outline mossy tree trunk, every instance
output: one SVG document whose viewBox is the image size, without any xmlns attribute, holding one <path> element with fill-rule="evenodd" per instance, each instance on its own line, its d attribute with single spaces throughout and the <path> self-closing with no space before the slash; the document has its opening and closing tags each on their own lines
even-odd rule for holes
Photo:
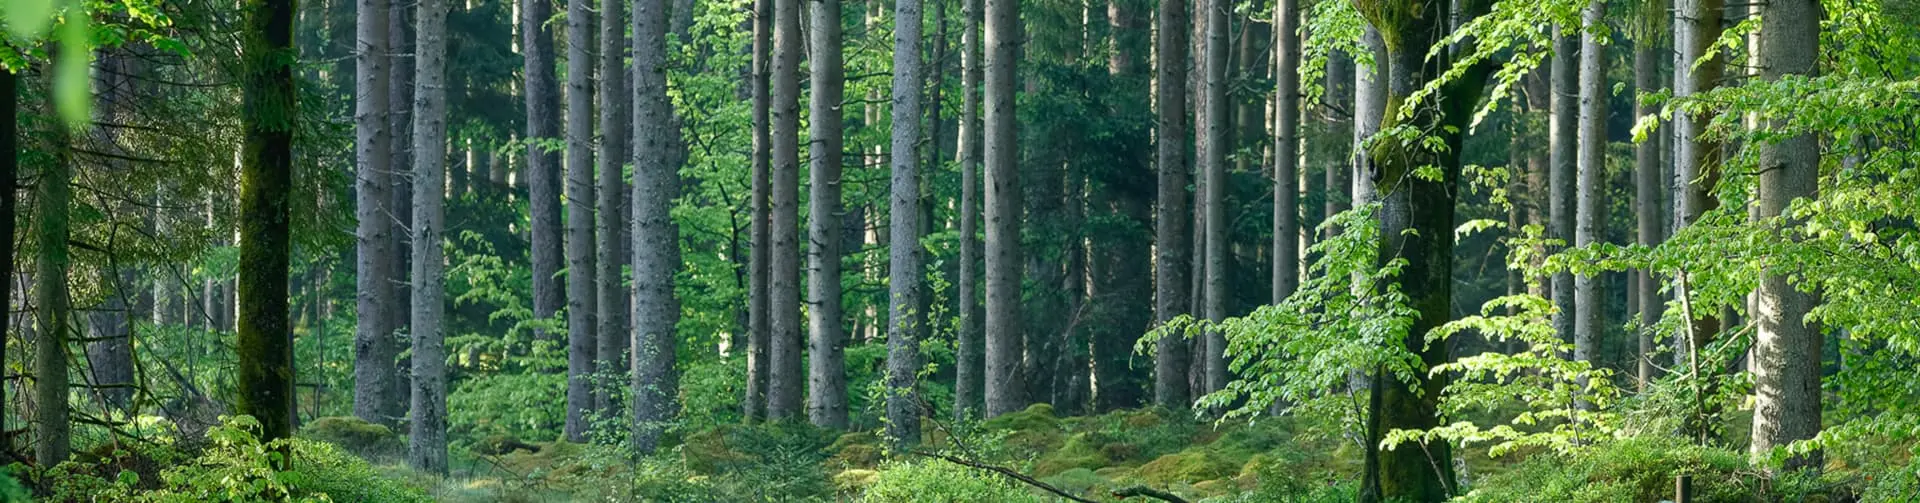
<svg viewBox="0 0 1920 503">
<path fill-rule="evenodd" d="M 294 426 L 294 378 L 292 337 L 289 323 L 290 195 L 292 188 L 292 138 L 298 109 L 292 70 L 298 57 L 292 44 L 293 0 L 257 0 L 248 3 L 242 49 L 243 87 L 241 179 L 238 282 L 237 357 L 238 412 L 251 415 L 261 423 L 263 440 L 290 438 Z"/>
</svg>

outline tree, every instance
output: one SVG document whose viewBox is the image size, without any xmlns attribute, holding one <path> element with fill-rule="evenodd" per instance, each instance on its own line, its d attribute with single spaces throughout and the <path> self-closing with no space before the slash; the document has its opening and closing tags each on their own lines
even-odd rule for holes
<svg viewBox="0 0 1920 503">
<path fill-rule="evenodd" d="M 355 388 L 354 415 L 370 422 L 395 426 L 404 412 L 397 373 L 398 345 L 394 339 L 399 315 L 394 304 L 392 279 L 402 273 L 398 266 L 392 202 L 391 144 L 393 135 L 389 132 L 388 0 L 358 0 L 356 19 L 355 98 L 357 255 L 356 270 L 357 310 L 355 344 Z"/>
<path fill-rule="evenodd" d="M 678 171 L 669 148 L 676 132 L 669 129 L 673 112 L 666 85 L 666 39 L 663 0 L 635 0 L 632 11 L 633 107 L 633 244 L 633 385 L 634 445 L 637 453 L 652 454 L 673 415 L 679 382 L 675 364 L 677 338 L 675 328 L 679 318 L 679 303 L 674 293 L 674 278 L 681 262 L 678 229 L 671 217 L 673 202 L 679 195 Z"/>
<path fill-rule="evenodd" d="M 18 77 L 12 70 L 0 69 L 0 214 L 14 215 L 18 207 L 18 174 L 19 152 L 18 122 L 19 100 L 17 87 Z M 0 218 L 0 236 L 8 237 L 0 245 L 0 252 L 6 259 L 0 261 L 0 301 L 10 302 L 13 297 L 15 243 L 14 239 L 16 222 L 14 218 Z M 13 317 L 10 313 L 0 314 L 0 348 L 5 348 L 11 334 Z M 8 431 L 4 415 L 0 413 L 0 432 Z M 6 391 L 4 386 L 0 386 L 0 404 L 6 403 Z M 5 365 L 4 353 L 0 351 L 0 367 Z"/>
<path fill-rule="evenodd" d="M 919 332 L 926 316 L 920 301 L 922 277 L 919 237 L 920 199 L 917 146 L 920 139 L 919 123 L 920 119 L 922 6 L 919 0 L 896 0 L 893 61 L 890 208 L 891 241 L 889 245 L 889 324 L 886 387 L 887 435 L 894 446 L 909 447 L 918 444 L 920 435 L 920 404 L 916 389 L 919 366 Z"/>
<path fill-rule="evenodd" d="M 72 328 L 71 298 L 68 283 L 71 261 L 69 241 L 72 188 L 71 148 L 66 140 L 68 130 L 57 124 L 53 136 L 55 158 L 41 169 L 35 181 L 36 197 L 34 231 L 40 245 L 35 258 L 36 270 L 33 285 L 37 308 L 34 369 L 35 373 L 35 460 L 43 465 L 52 466 L 66 460 L 70 453 L 68 341 Z"/>
<path fill-rule="evenodd" d="M 1019 222 L 1021 218 L 1021 192 L 1016 160 L 1019 150 L 1017 142 L 1014 85 L 1016 60 L 1020 41 L 1017 0 L 985 0 L 984 39 L 985 49 L 984 122 L 985 219 L 987 224 L 985 244 L 986 294 L 985 389 L 986 417 L 993 417 L 1024 408 L 1027 402 L 1021 370 L 1021 356 L 1024 340 L 1024 330 L 1020 319 L 1021 273 Z"/>
<path fill-rule="evenodd" d="M 1716 88 L 1723 73 L 1724 54 L 1712 50 L 1713 57 L 1701 62 L 1721 35 L 1723 0 L 1676 0 L 1674 12 L 1674 97 L 1682 99 Z M 1711 191 L 1718 181 L 1719 147 L 1702 138 L 1708 117 L 1676 112 L 1673 117 L 1674 143 L 1674 180 L 1677 196 L 1673 202 L 1674 231 L 1690 225 L 1719 205 Z M 1703 348 L 1713 340 L 1720 323 L 1714 313 L 1695 313 L 1686 332 L 1676 336 L 1675 363 L 1684 364 L 1693 351 Z M 1688 424 L 1691 432 L 1704 434 L 1708 425 Z"/>
<path fill-rule="evenodd" d="M 1089 288 L 1087 298 L 1087 321 L 1082 323 L 1091 343 L 1092 381 L 1099 383 L 1094 403 L 1096 412 L 1139 407 L 1151 398 L 1150 375 L 1142 370 L 1133 350 L 1143 331 L 1153 325 L 1152 207 L 1156 181 L 1152 164 L 1151 77 L 1146 63 L 1151 49 L 1148 3 L 1136 0 L 1113 0 L 1106 2 L 1108 29 L 1112 47 L 1106 68 L 1110 84 L 1105 93 L 1105 113 L 1114 118 L 1108 132 L 1091 132 L 1095 136 L 1112 135 L 1112 139 L 1091 146 L 1106 151 L 1111 164 L 1103 168 L 1086 167 L 1088 182 L 1087 208 L 1091 215 L 1086 224 Z M 1089 39 L 1086 44 L 1097 47 L 1098 41 Z"/>
<path fill-rule="evenodd" d="M 1553 31 L 1553 52 L 1550 65 L 1549 158 L 1549 222 L 1547 238 L 1559 240 L 1563 247 L 1574 243 L 1576 228 L 1576 195 L 1578 107 L 1578 38 L 1565 33 L 1565 28 L 1554 26 Z M 1558 309 L 1551 320 L 1562 340 L 1574 341 L 1577 310 L 1573 273 L 1559 270 L 1551 278 L 1551 298 Z"/>
<path fill-rule="evenodd" d="M 959 265 L 956 294 L 959 300 L 959 328 L 956 355 L 955 413 L 958 418 L 978 417 L 983 412 L 984 364 L 983 329 L 979 287 L 981 252 L 978 238 L 980 214 L 981 121 L 980 117 L 981 47 L 982 0 L 963 0 L 962 65 L 961 89 L 962 99 L 956 151 L 961 174 Z"/>
<path fill-rule="evenodd" d="M 753 134 L 751 176 L 752 180 L 750 233 L 752 246 L 750 252 L 748 368 L 743 417 L 749 422 L 765 417 L 770 373 L 771 319 L 770 292 L 771 270 L 770 263 L 772 250 L 770 194 L 771 190 L 771 113 L 770 80 L 772 45 L 773 0 L 754 0 L 751 83 Z"/>
<path fill-rule="evenodd" d="M 774 0 L 773 53 L 771 80 L 771 203 L 770 312 L 769 381 L 766 416 L 771 422 L 792 419 L 801 413 L 802 383 L 802 342 L 800 321 L 798 215 L 799 62 L 804 48 L 801 41 L 799 0 Z"/>
<path fill-rule="evenodd" d="M 588 416 L 594 405 L 593 391 L 589 381 L 595 369 L 597 342 L 597 308 L 595 240 L 593 141 L 593 60 L 590 55 L 592 15 L 588 0 L 571 0 L 568 4 L 566 32 L 567 38 L 566 146 L 565 159 L 566 182 L 565 199 L 567 208 L 565 247 L 568 280 L 566 285 L 568 377 L 564 433 L 570 442 L 585 442 Z"/>
<path fill-rule="evenodd" d="M 446 19 L 450 8 L 445 0 L 421 0 L 416 10 L 415 79 L 412 138 L 413 195 L 412 278 L 412 386 L 408 464 L 417 470 L 444 475 L 448 471 L 447 450 L 447 382 L 444 309 L 445 301 L 442 238 L 444 224 L 445 172 L 447 140 L 446 71 Z"/>
<path fill-rule="evenodd" d="M 1298 288 L 1300 223 L 1298 216 L 1298 177 L 1300 104 L 1298 98 L 1300 94 L 1299 70 L 1301 53 L 1299 36 L 1300 8 L 1298 0 L 1279 0 L 1274 9 L 1274 26 L 1276 41 L 1274 140 L 1273 234 L 1272 302 L 1280 303 Z"/>
<path fill-rule="evenodd" d="M 1635 194 L 1638 244 L 1652 248 L 1663 240 L 1662 212 L 1664 196 L 1672 186 L 1663 181 L 1659 137 L 1635 144 Z M 1653 359 L 1658 351 L 1652 326 L 1662 316 L 1666 303 L 1659 293 L 1659 284 L 1651 269 L 1641 269 L 1635 272 L 1634 283 L 1641 325 L 1634 330 L 1638 335 L 1638 364 L 1636 370 L 1638 388 L 1643 392 L 1656 377 L 1659 368 Z M 1660 89 L 1658 72 L 1660 47 L 1657 42 L 1662 17 L 1667 9 L 1667 0 L 1652 2 L 1653 10 L 1637 16 L 1633 57 L 1635 86 L 1640 94 L 1651 94 Z M 1657 109 L 1649 103 L 1636 103 L 1635 117 L 1648 117 L 1657 113 Z"/>
<path fill-rule="evenodd" d="M 1192 221 L 1188 214 L 1186 146 L 1186 127 L 1188 32 L 1188 9 L 1183 0 L 1163 0 L 1159 5 L 1155 43 L 1156 85 L 1155 153 L 1157 176 L 1157 203 L 1155 209 L 1155 321 L 1164 324 L 1186 311 L 1192 300 L 1188 285 L 1191 242 L 1188 226 Z M 1187 342 L 1178 338 L 1163 338 L 1155 343 L 1155 405 L 1180 410 L 1190 405 L 1188 374 L 1190 359 Z"/>
<path fill-rule="evenodd" d="M 555 70 L 554 34 L 549 20 L 553 17 L 551 1 L 546 0 L 521 0 L 520 17 L 522 44 L 527 153 L 524 173 L 528 181 L 530 217 L 533 318 L 542 320 L 552 318 L 563 306 L 566 300 L 558 274 L 561 270 L 562 241 L 560 159 L 546 143 L 559 137 L 559 93 Z M 540 330 L 541 338 L 552 336 Z"/>
<path fill-rule="evenodd" d="M 844 73 L 841 4 L 840 0 L 821 0 L 810 10 L 812 51 L 810 59 L 810 174 L 808 271 L 808 297 L 810 329 L 808 414 L 812 423 L 825 428 L 844 429 L 848 427 L 848 403 L 844 351 L 846 335 L 843 326 L 841 275 L 842 214 L 843 110 Z"/>
<path fill-rule="evenodd" d="M 253 416 L 260 423 L 262 440 L 290 439 L 294 426 L 294 371 L 288 296 L 291 215 L 289 201 L 293 186 L 293 137 L 298 104 L 293 71 L 298 55 L 292 45 L 294 8 L 292 0 L 257 0 L 248 3 L 242 41 L 242 130 L 239 249 L 238 307 L 236 347 L 238 364 L 236 412 Z"/>
<path fill-rule="evenodd" d="M 1757 324 L 1753 360 L 1755 406 L 1750 450 L 1758 459 L 1791 442 L 1813 439 L 1822 430 L 1822 355 L 1824 340 L 1820 323 L 1806 318 L 1819 301 L 1816 295 L 1791 282 L 1784 257 L 1773 257 L 1757 291 Z M 1793 200 L 1817 196 L 1820 159 L 1819 141 L 1813 134 L 1801 134 L 1761 145 L 1758 215 L 1778 227 L 1783 240 L 1801 239 L 1790 231 L 1802 221 L 1789 211 Z M 1761 79 L 1774 82 L 1796 77 L 1811 77 L 1817 72 L 1822 12 L 1819 2 L 1776 0 L 1763 5 L 1761 19 Z M 1785 464 L 1787 470 L 1805 469 L 1820 470 L 1823 462 L 1820 450 L 1794 455 Z M 1769 119 L 1768 127 L 1785 127 L 1785 119 Z"/>
<path fill-rule="evenodd" d="M 630 347 L 627 314 L 631 300 L 622 281 L 623 265 L 629 263 L 630 257 L 622 253 L 628 232 L 625 226 L 630 220 L 624 171 L 631 139 L 632 99 L 627 70 L 624 65 L 628 43 L 623 13 L 625 0 L 601 0 L 599 54 L 597 74 L 600 79 L 600 92 L 596 95 L 599 114 L 598 188 L 595 192 L 597 217 L 595 221 L 597 296 L 597 345 L 594 353 L 598 363 L 597 370 L 604 375 L 613 375 L 624 367 L 623 356 Z M 609 416 L 616 415 L 616 393 L 613 386 L 607 385 L 596 391 L 596 409 Z"/>
<path fill-rule="evenodd" d="M 1605 35 L 1605 0 L 1589 0 L 1582 13 L 1583 25 L 1580 38 L 1578 97 L 1579 103 L 1577 174 L 1577 190 L 1575 246 L 1587 247 L 1604 241 L 1605 235 L 1602 219 L 1605 177 L 1607 100 L 1609 96 L 1604 58 L 1605 48 L 1600 37 Z M 1574 360 L 1591 362 L 1598 350 L 1603 311 L 1599 279 L 1592 274 L 1575 275 L 1574 290 Z M 1589 408 L 1593 405 L 1583 400 L 1578 406 Z"/>
<path fill-rule="evenodd" d="M 1225 0 L 1199 0 L 1207 18 L 1203 52 L 1204 88 L 1200 97 L 1202 112 L 1199 142 L 1204 144 L 1200 157 L 1202 176 L 1202 201 L 1204 233 L 1204 288 L 1202 313 L 1207 320 L 1217 322 L 1226 319 L 1228 249 L 1225 199 L 1227 154 L 1229 150 L 1228 79 L 1229 24 L 1227 12 L 1232 8 Z M 1205 335 L 1205 392 L 1222 390 L 1228 382 L 1224 334 L 1209 330 Z"/>
</svg>

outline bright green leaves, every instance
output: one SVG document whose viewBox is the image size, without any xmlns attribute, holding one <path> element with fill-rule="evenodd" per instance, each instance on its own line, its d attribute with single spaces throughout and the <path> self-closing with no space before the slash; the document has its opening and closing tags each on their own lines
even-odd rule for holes
<svg viewBox="0 0 1920 503">
<path fill-rule="evenodd" d="M 53 89 L 56 106 L 60 116 L 70 127 L 86 123 L 91 115 L 91 89 L 90 66 L 92 51 L 91 29 L 88 15 L 70 8 L 57 31 L 60 49 L 55 58 L 54 85 Z"/>
</svg>

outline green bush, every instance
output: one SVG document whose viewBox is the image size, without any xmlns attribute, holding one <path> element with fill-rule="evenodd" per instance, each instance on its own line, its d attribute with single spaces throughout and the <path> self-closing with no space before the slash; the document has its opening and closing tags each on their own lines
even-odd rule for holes
<svg viewBox="0 0 1920 503">
<path fill-rule="evenodd" d="M 279 440 L 263 444 L 257 437 L 258 422 L 247 416 L 223 418 L 223 424 L 208 430 L 209 447 L 200 457 L 189 463 L 162 471 L 161 478 L 164 488 L 144 495 L 140 499 L 159 502 L 198 503 L 208 501 L 332 501 L 431 502 L 424 491 L 382 476 L 367 462 L 329 443 L 303 439 Z M 290 449 L 292 460 L 289 470 L 279 470 L 274 465 L 282 456 L 281 449 Z"/>
<path fill-rule="evenodd" d="M 1672 499 L 1675 475 L 1692 475 L 1695 503 L 1727 503 L 1761 501 L 1766 488 L 1745 454 L 1724 449 L 1695 446 L 1675 437 L 1633 437 L 1597 444 L 1568 455 L 1541 453 L 1515 464 L 1508 471 L 1490 475 L 1476 484 L 1463 499 L 1475 502 L 1546 501 L 1564 503 L 1602 503 Z"/>
<path fill-rule="evenodd" d="M 918 462 L 894 462 L 886 464 L 859 501 L 867 503 L 963 503 L 986 502 L 1011 503 L 1042 503 L 1044 499 L 1004 478 L 942 461 L 922 461 Z"/>
</svg>

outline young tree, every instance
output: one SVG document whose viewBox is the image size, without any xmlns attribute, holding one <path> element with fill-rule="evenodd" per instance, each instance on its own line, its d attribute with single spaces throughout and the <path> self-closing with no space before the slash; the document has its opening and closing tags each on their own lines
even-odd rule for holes
<svg viewBox="0 0 1920 503">
<path fill-rule="evenodd" d="M 980 215 L 980 175 L 981 153 L 980 86 L 982 78 L 980 36 L 983 0 L 963 0 L 962 67 L 961 87 L 962 101 L 956 151 L 961 171 L 960 206 L 959 211 L 960 257 L 956 294 L 959 300 L 959 327 L 956 357 L 955 413 L 958 418 L 978 418 L 983 411 L 984 366 L 982 313 L 979 298 L 981 249 L 978 238 Z"/>
<path fill-rule="evenodd" d="M 925 317 L 920 301 L 922 277 L 919 237 L 919 200 L 921 196 L 917 170 L 919 159 L 916 146 L 920 140 L 920 51 L 922 27 L 921 0 L 896 0 L 893 62 L 890 209 L 891 241 L 889 245 L 889 322 L 886 394 L 887 435 L 893 444 L 904 448 L 918 444 L 920 435 L 920 405 L 916 389 L 920 358 L 917 340 Z"/>
<path fill-rule="evenodd" d="M 1227 151 L 1231 150 L 1228 118 L 1228 70 L 1229 62 L 1228 11 L 1232 6 L 1225 0 L 1199 0 L 1208 19 L 1204 41 L 1204 59 L 1205 87 L 1200 98 L 1204 119 L 1200 121 L 1201 133 L 1199 140 L 1205 147 L 1200 157 L 1202 176 L 1202 196 L 1205 268 L 1203 314 L 1206 320 L 1218 322 L 1226 319 L 1228 248 L 1225 200 Z M 1224 334 L 1217 331 L 1207 331 L 1204 356 L 1206 373 L 1203 390 L 1211 392 L 1223 389 L 1228 381 Z"/>
<path fill-rule="evenodd" d="M 1188 9 L 1183 0 L 1162 0 L 1158 9 L 1155 45 L 1155 103 L 1158 108 L 1155 121 L 1155 153 L 1157 176 L 1157 202 L 1155 210 L 1155 321 L 1164 324 L 1186 311 L 1191 302 L 1189 284 L 1190 240 L 1187 185 L 1186 140 L 1187 103 Z M 1190 364 L 1189 343 L 1179 338 L 1163 338 L 1156 342 L 1154 399 L 1155 405 L 1182 410 L 1190 405 L 1188 370 Z"/>
<path fill-rule="evenodd" d="M 1786 273 L 1774 269 L 1764 276 L 1757 291 L 1757 331 L 1753 356 L 1755 406 L 1750 450 L 1759 459 L 1790 442 L 1813 439 L 1822 430 L 1822 331 L 1820 323 L 1806 319 L 1818 302 L 1816 295 L 1798 288 Z M 1799 239 L 1790 231 L 1799 221 L 1787 212 L 1794 199 L 1816 197 L 1818 188 L 1820 145 L 1815 135 L 1803 134 L 1760 145 L 1759 216 L 1782 228 L 1782 239 Z M 1810 77 L 1817 72 L 1820 35 L 1821 4 L 1811 0 L 1774 0 L 1764 5 L 1761 20 L 1761 79 L 1775 81 L 1797 76 Z M 1822 453 L 1818 450 L 1790 457 L 1785 469 L 1822 469 Z M 1772 127 L 1784 126 L 1785 119 L 1771 119 Z"/>
<path fill-rule="evenodd" d="M 627 313 L 631 300 L 622 281 L 623 267 L 631 258 L 623 254 L 627 225 L 630 220 L 624 171 L 631 139 L 632 97 L 625 60 L 628 44 L 623 14 L 625 0 L 601 0 L 598 70 L 600 92 L 596 95 L 600 133 L 597 156 L 598 180 L 595 227 L 597 278 L 597 345 L 594 353 L 601 375 L 611 375 L 625 367 L 623 357 L 630 348 Z M 596 390 L 596 409 L 610 416 L 616 413 L 616 393 L 613 386 L 605 385 Z"/>
<path fill-rule="evenodd" d="M 397 373 L 398 344 L 394 341 L 398 315 L 393 298 L 393 279 L 402 273 L 398 266 L 391 193 L 393 180 L 390 164 L 392 134 L 388 131 L 389 87 L 388 0 L 358 0 L 356 19 L 355 87 L 357 259 L 356 265 L 357 315 L 356 320 L 354 380 L 354 414 L 364 421 L 395 426 L 404 412 Z"/>
<path fill-rule="evenodd" d="M 848 427 L 848 403 L 844 351 L 846 335 L 843 326 L 841 275 L 841 215 L 843 128 L 842 103 L 844 82 L 841 0 L 821 0 L 811 8 L 810 107 L 810 196 L 809 200 L 808 295 L 810 329 L 809 370 L 809 419 L 817 426 L 842 430 Z"/>
<path fill-rule="evenodd" d="M 674 112 L 667 94 L 664 0 L 635 0 L 632 11 L 634 112 L 633 121 L 633 254 L 633 384 L 634 446 L 637 453 L 652 454 L 674 413 L 678 382 L 675 353 L 680 305 L 674 294 L 674 277 L 681 263 L 678 230 L 670 215 L 673 202 L 679 195 L 678 170 L 669 147 L 677 132 L 670 129 Z"/>
<path fill-rule="evenodd" d="M 802 383 L 802 339 L 800 321 L 798 215 L 799 63 L 804 48 L 801 41 L 799 0 L 774 0 L 773 57 L 771 78 L 772 154 L 771 207 L 770 314 L 769 379 L 766 416 L 771 422 L 793 419 L 801 413 Z"/>
<path fill-rule="evenodd" d="M 238 389 L 237 413 L 252 415 L 262 425 L 262 440 L 290 439 L 294 426 L 294 370 L 288 296 L 291 215 L 289 201 L 293 186 L 292 140 L 298 115 L 293 69 L 298 60 L 292 43 L 294 6 L 290 0 L 259 0 L 247 4 L 246 26 L 242 34 L 242 102 L 241 127 L 244 137 L 241 153 L 238 307 L 236 347 L 239 366 L 235 379 Z"/>
<path fill-rule="evenodd" d="M 568 279 L 566 283 L 568 376 L 564 433 L 569 441 L 582 442 L 586 440 L 588 413 L 593 408 L 594 396 L 589 380 L 595 368 L 597 342 L 597 303 L 594 231 L 595 180 L 592 155 L 593 127 L 593 60 L 590 55 L 592 12 L 588 0 L 569 0 L 566 20 L 567 54 L 565 156 L 567 214 L 564 245 Z"/>
<path fill-rule="evenodd" d="M 1607 101 L 1610 95 L 1606 85 L 1605 47 L 1600 39 L 1605 29 L 1605 0 L 1589 0 L 1582 13 L 1581 48 L 1579 58 L 1579 107 L 1577 173 L 1577 191 L 1575 245 L 1585 247 L 1605 240 L 1602 212 L 1606 211 L 1603 200 L 1605 179 Z M 1580 274 L 1575 277 L 1574 360 L 1591 362 L 1597 353 L 1602 322 L 1603 307 L 1599 283 L 1601 279 L 1592 274 Z M 1582 399 L 1577 405 L 1584 408 L 1593 406 Z"/>
<path fill-rule="evenodd" d="M 449 9 L 446 0 L 421 0 L 416 9 L 415 82 L 412 137 L 413 195 L 412 278 L 412 382 L 408 463 L 414 469 L 442 475 L 447 474 L 447 380 L 444 319 L 445 291 L 442 238 L 444 224 L 445 172 L 447 140 L 446 71 L 446 21 Z"/>
<path fill-rule="evenodd" d="M 549 319 L 562 308 L 566 299 L 561 283 L 562 241 L 560 159 L 545 143 L 560 136 L 559 95 L 555 65 L 554 32 L 549 20 L 553 17 L 551 1 L 545 0 L 521 0 L 520 17 L 522 44 L 527 150 L 524 174 L 528 180 L 530 216 L 530 246 L 534 319 Z M 542 338 L 553 336 L 540 331 Z"/>
<path fill-rule="evenodd" d="M 1021 217 L 1021 189 L 1016 163 L 1019 147 L 1017 143 L 1014 84 L 1020 37 L 1017 0 L 986 0 L 984 36 L 986 73 L 984 77 L 984 144 L 986 248 L 986 320 L 985 389 L 986 417 L 992 417 L 1019 410 L 1028 404 L 1020 369 L 1025 330 L 1020 319 L 1021 271 L 1019 224 Z"/>
<path fill-rule="evenodd" d="M 770 261 L 773 248 L 771 241 L 770 176 L 771 165 L 770 78 L 772 43 L 773 0 L 754 0 L 751 83 L 753 132 L 751 178 L 751 246 L 750 255 L 748 367 L 743 416 L 748 422 L 765 417 L 770 374 L 769 363 L 771 340 L 771 307 L 769 302 L 771 273 Z"/>
</svg>

